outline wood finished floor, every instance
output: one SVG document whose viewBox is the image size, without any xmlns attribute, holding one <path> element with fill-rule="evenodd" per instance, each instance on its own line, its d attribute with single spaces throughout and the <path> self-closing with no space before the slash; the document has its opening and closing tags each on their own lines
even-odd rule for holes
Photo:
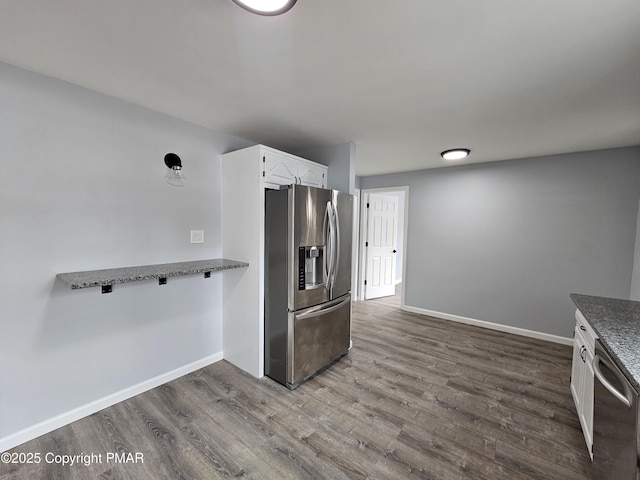
<svg viewBox="0 0 640 480">
<path fill-rule="evenodd" d="M 267 378 L 257 380 L 222 361 L 123 402 L 15 448 L 10 452 L 51 452 L 55 454 L 103 453 L 102 463 L 66 467 L 42 462 L 38 465 L 0 465 L 0 479 L 206 479 L 229 478 L 274 479 L 386 479 L 571 480 L 590 479 L 590 462 L 569 390 L 571 351 L 569 347 L 399 311 L 399 296 L 353 304 L 353 348 L 350 354 L 292 392 Z M 116 465 L 105 463 L 105 452 L 142 452 L 145 463 Z"/>
</svg>

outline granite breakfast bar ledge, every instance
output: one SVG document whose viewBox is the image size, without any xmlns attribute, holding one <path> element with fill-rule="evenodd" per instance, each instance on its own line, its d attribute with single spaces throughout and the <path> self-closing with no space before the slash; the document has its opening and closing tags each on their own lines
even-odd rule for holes
<svg viewBox="0 0 640 480">
<path fill-rule="evenodd" d="M 226 259 L 209 259 L 202 260 L 138 266 L 76 272 L 58 273 L 56 277 L 73 289 L 79 289 L 97 287 L 102 287 L 102 293 L 110 293 L 112 285 L 146 280 L 159 279 L 160 283 L 164 284 L 167 278 L 172 277 L 197 274 L 204 274 L 206 278 L 213 272 L 248 267 L 249 263 Z"/>
</svg>

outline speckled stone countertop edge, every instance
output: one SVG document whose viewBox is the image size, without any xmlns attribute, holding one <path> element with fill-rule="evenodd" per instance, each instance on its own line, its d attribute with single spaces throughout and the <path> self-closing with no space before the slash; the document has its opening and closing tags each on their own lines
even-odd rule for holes
<svg viewBox="0 0 640 480">
<path fill-rule="evenodd" d="M 625 374 L 636 390 L 640 392 L 640 302 L 606 297 L 602 297 L 572 293 L 570 297 L 578 309 L 594 330 L 605 350 L 609 353 L 616 364 Z"/>
<path fill-rule="evenodd" d="M 219 271 L 248 267 L 249 263 L 227 259 L 210 259 L 208 260 L 201 260 L 137 266 L 85 271 L 58 273 L 56 276 L 59 280 L 68 285 L 73 289 L 80 289 L 157 279 Z"/>
</svg>

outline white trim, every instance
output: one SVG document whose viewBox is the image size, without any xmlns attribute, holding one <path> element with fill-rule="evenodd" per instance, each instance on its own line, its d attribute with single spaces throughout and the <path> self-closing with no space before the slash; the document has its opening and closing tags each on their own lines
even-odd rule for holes
<svg viewBox="0 0 640 480">
<path fill-rule="evenodd" d="M 0 452 L 4 452 L 14 447 L 97 412 L 103 409 L 161 385 L 219 361 L 223 359 L 223 352 L 215 354 L 144 381 L 132 386 L 81 406 L 4 437 L 0 438 Z"/>
<path fill-rule="evenodd" d="M 353 196 L 354 196 L 353 228 L 352 257 L 352 299 L 356 301 L 360 300 L 360 286 L 358 281 L 360 268 L 360 250 L 359 246 L 360 240 L 360 201 L 361 199 L 360 194 L 361 192 L 359 188 L 354 190 Z"/>
<path fill-rule="evenodd" d="M 402 305 L 401 309 L 408 312 L 420 314 L 439 318 L 465 324 L 477 326 L 484 328 L 538 339 L 571 346 L 573 343 L 573 339 L 569 338 L 521 328 L 480 320 L 451 314 L 424 309 L 410 306 Z"/>
</svg>

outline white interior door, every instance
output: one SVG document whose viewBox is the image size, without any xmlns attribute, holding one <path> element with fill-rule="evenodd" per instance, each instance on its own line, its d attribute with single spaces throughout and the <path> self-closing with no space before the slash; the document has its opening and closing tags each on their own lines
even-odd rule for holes
<svg viewBox="0 0 640 480">
<path fill-rule="evenodd" d="M 398 198 L 394 196 L 369 193 L 367 197 L 367 235 L 365 247 L 366 254 L 365 299 L 395 295 L 395 285 L 394 281 L 396 266 L 398 207 Z"/>
</svg>

